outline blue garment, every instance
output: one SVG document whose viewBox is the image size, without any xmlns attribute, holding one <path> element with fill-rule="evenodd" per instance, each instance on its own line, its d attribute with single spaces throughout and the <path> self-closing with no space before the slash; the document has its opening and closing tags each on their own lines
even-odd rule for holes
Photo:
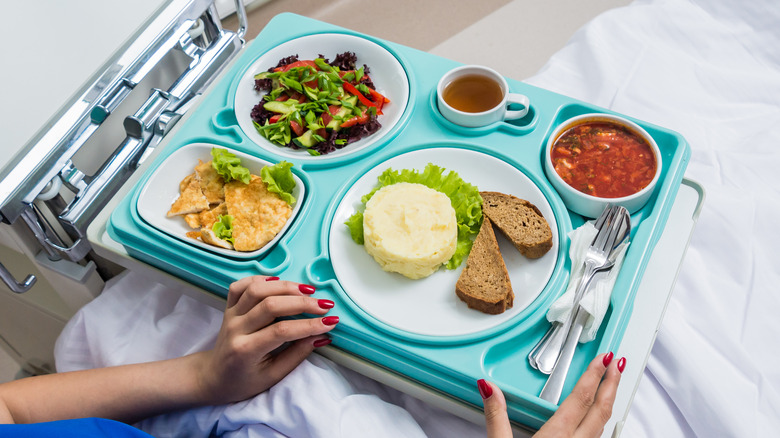
<svg viewBox="0 0 780 438">
<path fill-rule="evenodd" d="M 136 428 L 121 422 L 99 418 L 78 419 L 29 424 L 0 424 L 0 438 L 22 437 L 27 438 L 90 438 L 150 438 L 150 435 Z"/>
</svg>

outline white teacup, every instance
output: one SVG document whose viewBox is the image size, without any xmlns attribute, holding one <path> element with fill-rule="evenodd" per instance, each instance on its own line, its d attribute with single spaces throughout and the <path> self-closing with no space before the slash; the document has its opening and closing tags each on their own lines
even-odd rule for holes
<svg viewBox="0 0 780 438">
<path fill-rule="evenodd" d="M 530 107 L 530 102 L 527 96 L 510 92 L 506 80 L 496 71 L 487 67 L 475 65 L 465 65 L 449 71 L 440 80 L 437 87 L 437 105 L 440 112 L 446 119 L 458 125 L 466 127 L 482 127 L 499 121 L 519 119 L 527 115 Z M 518 110 L 509 110 L 510 103 L 520 105 L 524 108 Z"/>
</svg>

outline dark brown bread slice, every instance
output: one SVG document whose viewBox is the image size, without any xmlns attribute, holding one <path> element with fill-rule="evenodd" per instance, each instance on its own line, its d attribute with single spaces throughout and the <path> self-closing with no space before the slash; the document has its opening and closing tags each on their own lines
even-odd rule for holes
<svg viewBox="0 0 780 438">
<path fill-rule="evenodd" d="M 526 257 L 533 259 L 542 257 L 552 246 L 552 233 L 549 225 L 537 207 L 529 202 L 511 195 L 495 192 L 479 192 L 483 199 L 483 214 L 488 217 L 504 236 L 511 241 L 516 248 Z"/>
<path fill-rule="evenodd" d="M 483 222 L 466 261 L 466 265 L 461 274 L 456 284 L 456 295 L 471 308 L 490 314 L 499 314 L 512 307 L 514 296 L 509 276 L 498 246 L 493 228 L 488 218 L 483 216 Z"/>
</svg>

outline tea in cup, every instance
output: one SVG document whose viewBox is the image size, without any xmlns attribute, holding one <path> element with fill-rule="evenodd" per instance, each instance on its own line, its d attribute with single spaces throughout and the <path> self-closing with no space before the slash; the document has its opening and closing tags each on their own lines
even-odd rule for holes
<svg viewBox="0 0 780 438">
<path fill-rule="evenodd" d="M 498 121 L 519 119 L 528 114 L 530 103 L 527 96 L 510 92 L 506 80 L 496 71 L 485 66 L 467 65 L 452 69 L 442 77 L 437 86 L 437 105 L 440 112 L 446 119 L 458 125 L 466 127 L 479 127 L 488 125 Z M 519 110 L 509 110 L 509 104 L 516 104 L 523 107 Z"/>
</svg>

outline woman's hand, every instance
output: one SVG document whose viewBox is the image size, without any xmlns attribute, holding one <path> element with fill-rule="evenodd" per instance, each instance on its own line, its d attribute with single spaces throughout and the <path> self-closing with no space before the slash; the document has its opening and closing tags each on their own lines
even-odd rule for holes
<svg viewBox="0 0 780 438">
<path fill-rule="evenodd" d="M 613 362 L 613 353 L 598 355 L 590 364 L 571 393 L 563 402 L 555 413 L 534 436 L 542 438 L 547 437 L 600 437 L 604 427 L 611 416 L 619 382 L 626 363 L 625 357 Z M 504 438 L 512 436 L 506 409 L 506 402 L 503 394 L 496 385 L 481 379 L 477 384 L 484 403 L 488 438 Z"/>
<path fill-rule="evenodd" d="M 224 319 L 213 350 L 202 353 L 199 370 L 201 384 L 205 399 L 213 405 L 244 400 L 268 389 L 282 379 L 299 364 L 317 347 L 329 344 L 330 340 L 326 335 L 338 322 L 337 316 L 277 320 L 302 314 L 325 315 L 335 304 L 328 300 L 319 300 L 310 296 L 315 291 L 312 286 L 280 280 L 276 277 L 255 276 L 242 279 L 230 285 Z"/>
</svg>

